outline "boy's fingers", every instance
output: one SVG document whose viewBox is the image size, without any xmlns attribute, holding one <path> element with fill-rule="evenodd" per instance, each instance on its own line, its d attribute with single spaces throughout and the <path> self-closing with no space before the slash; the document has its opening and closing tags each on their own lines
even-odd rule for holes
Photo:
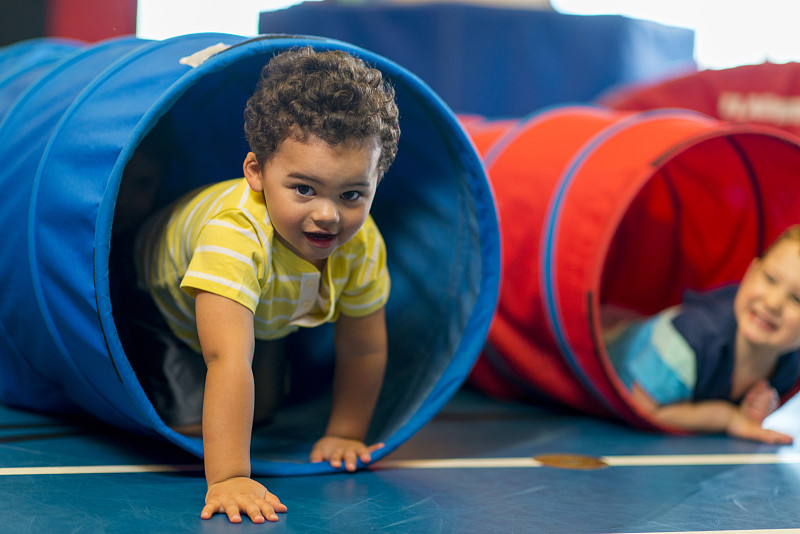
<svg viewBox="0 0 800 534">
<path fill-rule="evenodd" d="M 372 461 L 372 453 L 376 450 L 373 445 L 373 447 L 366 448 L 366 449 L 360 452 L 359 457 L 363 463 L 368 463 Z"/>
<path fill-rule="evenodd" d="M 267 505 L 264 508 L 268 508 L 268 512 L 266 511 L 262 513 L 262 506 L 255 502 L 250 502 L 245 506 L 245 511 L 253 523 L 257 523 L 259 524 L 264 522 L 266 517 L 273 514 L 272 508 Z"/>
<path fill-rule="evenodd" d="M 345 453 L 344 458 L 346 470 L 352 472 L 356 470 L 358 456 L 356 455 L 355 451 L 350 451 L 350 450 Z"/>
<path fill-rule="evenodd" d="M 384 447 L 386 445 L 382 443 L 378 443 L 368 447 L 360 452 L 358 456 L 361 461 L 366 464 L 372 462 L 372 453 Z"/>
<path fill-rule="evenodd" d="M 331 451 L 327 452 L 319 448 L 313 449 L 309 457 L 310 462 L 314 463 L 324 461 L 328 461 L 332 467 L 339 469 L 344 465 L 345 469 L 351 472 L 357 470 L 357 464 L 359 460 L 364 463 L 368 463 L 372 461 L 371 454 L 376 451 L 384 447 L 385 443 L 377 443 L 367 447 L 363 444 L 353 447 L 354 443 L 350 443 L 341 448 L 336 448 Z"/>
<path fill-rule="evenodd" d="M 755 440 L 770 444 L 791 444 L 793 440 L 792 436 L 768 429 L 763 428 L 759 428 L 754 430 L 751 436 L 745 436 Z"/>
<path fill-rule="evenodd" d="M 263 517 L 268 521 L 277 521 L 278 517 L 276 513 L 278 511 L 272 507 L 269 503 L 263 500 L 261 500 L 256 502 Z"/>
<path fill-rule="evenodd" d="M 273 508 L 275 512 L 283 513 L 287 511 L 287 506 L 280 502 L 277 496 L 269 492 L 268 491 L 263 499 Z"/>
<path fill-rule="evenodd" d="M 770 431 L 772 434 L 772 439 L 773 439 L 772 443 L 785 444 L 789 444 L 793 443 L 793 437 L 779 432 L 774 431 Z"/>
<path fill-rule="evenodd" d="M 231 523 L 240 523 L 241 521 L 240 509 L 238 504 L 235 500 L 231 499 L 225 503 L 224 507 L 226 515 Z"/>
<path fill-rule="evenodd" d="M 342 464 L 342 450 L 338 450 L 336 451 L 330 455 L 330 464 L 335 468 L 340 468 Z"/>
<path fill-rule="evenodd" d="M 256 500 L 256 504 L 260 507 L 261 511 L 266 519 L 270 521 L 276 521 L 277 517 L 276 513 L 284 513 L 287 511 L 287 507 L 283 504 L 280 501 L 275 495 L 267 491 L 264 497 Z"/>
<path fill-rule="evenodd" d="M 377 443 L 372 445 L 367 449 L 370 454 L 384 447 L 386 445 L 383 443 Z"/>
<path fill-rule="evenodd" d="M 201 512 L 201 517 L 205 519 L 209 519 L 216 513 L 225 513 L 225 509 L 220 499 L 215 498 L 208 501 Z"/>
<path fill-rule="evenodd" d="M 219 511 L 219 504 L 212 501 L 211 503 L 206 504 L 203 508 L 201 512 L 201 518 L 206 519 L 210 519 L 215 512 Z"/>
</svg>

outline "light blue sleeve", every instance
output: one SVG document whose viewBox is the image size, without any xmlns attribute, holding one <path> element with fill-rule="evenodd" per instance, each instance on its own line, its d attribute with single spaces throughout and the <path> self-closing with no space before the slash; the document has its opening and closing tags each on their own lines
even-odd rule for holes
<svg viewBox="0 0 800 534">
<path fill-rule="evenodd" d="M 694 351 L 671 323 L 677 311 L 671 309 L 643 321 L 635 323 L 606 347 L 610 359 L 620 379 L 629 390 L 635 382 L 641 387 L 660 405 L 690 400 L 696 383 L 696 357 Z"/>
</svg>

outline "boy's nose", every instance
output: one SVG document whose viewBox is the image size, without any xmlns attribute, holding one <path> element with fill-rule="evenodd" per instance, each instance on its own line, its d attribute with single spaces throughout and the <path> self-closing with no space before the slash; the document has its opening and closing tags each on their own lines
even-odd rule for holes
<svg viewBox="0 0 800 534">
<path fill-rule="evenodd" d="M 780 312 L 783 302 L 784 298 L 782 293 L 779 289 L 775 288 L 766 292 L 764 297 L 764 301 L 768 309 L 773 312 L 776 313 Z"/>
<path fill-rule="evenodd" d="M 316 204 L 315 209 L 312 215 L 312 219 L 318 224 L 323 225 L 327 225 L 337 223 L 339 220 L 339 213 L 335 203 L 321 198 Z"/>
</svg>

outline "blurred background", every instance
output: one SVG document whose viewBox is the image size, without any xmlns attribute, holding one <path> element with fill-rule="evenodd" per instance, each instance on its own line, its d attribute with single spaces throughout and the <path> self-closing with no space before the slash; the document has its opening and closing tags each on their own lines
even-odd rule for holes
<svg viewBox="0 0 800 534">
<path fill-rule="evenodd" d="M 583 15 L 616 14 L 690 29 L 695 32 L 695 58 L 700 68 L 724 68 L 767 61 L 777 62 L 796 61 L 800 58 L 800 41 L 797 37 L 797 21 L 800 14 L 800 3 L 792 0 L 600 0 L 464 0 L 463 3 L 500 7 L 552 10 L 562 13 Z M 258 33 L 258 17 L 261 12 L 285 9 L 304 2 L 299 0 L 131 0 L 0 0 L 0 9 L 5 14 L 0 21 L 0 45 L 46 35 L 96 40 L 115 35 L 135 33 L 142 38 L 159 39 L 186 33 L 213 31 L 250 35 Z M 426 0 L 306 0 L 305 3 L 339 4 L 344 6 L 400 4 L 417 5 L 434 2 Z"/>
<path fill-rule="evenodd" d="M 70 38 L 91 43 L 123 34 L 158 40 L 189 33 L 218 32 L 249 36 L 265 33 L 316 35 L 342 40 L 392 59 L 427 82 L 456 113 L 498 117 L 521 117 L 547 105 L 595 101 L 611 90 L 633 83 L 652 82 L 702 70 L 723 69 L 766 62 L 782 63 L 800 60 L 800 39 L 796 39 L 800 2 L 783 0 L 501 0 L 243 0 L 0 0 L 0 46 L 38 37 Z"/>
</svg>

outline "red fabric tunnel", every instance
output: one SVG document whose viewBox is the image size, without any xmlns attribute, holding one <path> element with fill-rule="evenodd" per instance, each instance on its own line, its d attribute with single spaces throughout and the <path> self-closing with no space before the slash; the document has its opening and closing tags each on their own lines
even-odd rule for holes
<svg viewBox="0 0 800 534">
<path fill-rule="evenodd" d="M 773 128 L 722 122 L 692 111 L 656 110 L 636 113 L 589 107 L 553 108 L 516 123 L 464 120 L 465 127 L 476 139 L 496 195 L 501 227 L 502 277 L 499 303 L 485 350 L 471 374 L 470 382 L 491 395 L 523 397 L 542 396 L 585 412 L 615 416 L 641 427 L 655 426 L 632 408 L 608 359 L 600 335 L 600 305 L 611 304 L 650 314 L 680 302 L 685 289 L 703 290 L 739 280 L 752 259 L 784 229 L 800 220 L 800 147 L 795 137 Z"/>
<path fill-rule="evenodd" d="M 746 65 L 720 70 L 704 70 L 653 83 L 625 85 L 603 96 L 598 102 L 605 106 L 622 110 L 645 110 L 659 108 L 681 108 L 695 110 L 723 120 L 767 125 L 780 128 L 800 136 L 800 63 L 763 63 L 755 65 Z"/>
</svg>

